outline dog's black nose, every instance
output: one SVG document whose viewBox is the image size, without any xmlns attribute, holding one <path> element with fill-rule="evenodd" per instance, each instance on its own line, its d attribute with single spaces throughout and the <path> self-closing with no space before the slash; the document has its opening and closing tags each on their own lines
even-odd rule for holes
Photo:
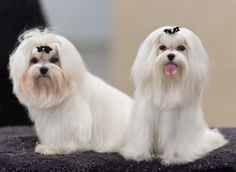
<svg viewBox="0 0 236 172">
<path fill-rule="evenodd" d="M 167 56 L 170 61 L 172 61 L 174 59 L 175 55 L 176 54 L 171 54 L 173 53 L 167 55 Z"/>
<path fill-rule="evenodd" d="M 48 71 L 48 68 L 46 67 L 42 67 L 39 69 L 41 74 L 45 75 Z"/>
</svg>

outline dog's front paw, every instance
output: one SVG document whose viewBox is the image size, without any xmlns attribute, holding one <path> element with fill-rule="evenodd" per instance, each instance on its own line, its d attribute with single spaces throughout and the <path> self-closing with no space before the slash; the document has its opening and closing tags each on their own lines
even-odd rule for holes
<svg viewBox="0 0 236 172">
<path fill-rule="evenodd" d="M 152 158 L 150 153 L 148 152 L 142 152 L 134 150 L 130 150 L 131 149 L 127 150 L 123 150 L 122 149 L 121 154 L 125 159 L 130 160 L 141 161 L 145 160 L 143 161 L 148 161 L 152 159 L 150 158 Z"/>
<path fill-rule="evenodd" d="M 179 164 L 185 164 L 192 161 L 190 160 L 192 159 L 188 159 L 182 156 L 176 154 L 172 156 L 161 156 L 162 161 L 161 159 L 162 164 L 168 166 L 168 165 Z"/>
<path fill-rule="evenodd" d="M 59 154 L 60 153 L 54 150 L 56 149 L 52 149 L 50 146 L 38 144 L 35 149 L 35 152 L 42 154 L 47 155 Z"/>
</svg>

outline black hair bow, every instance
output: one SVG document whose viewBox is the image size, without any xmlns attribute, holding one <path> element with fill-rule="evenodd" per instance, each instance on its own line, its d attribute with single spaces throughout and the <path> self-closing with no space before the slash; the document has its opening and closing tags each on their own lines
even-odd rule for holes
<svg viewBox="0 0 236 172">
<path fill-rule="evenodd" d="M 179 27 L 174 27 L 172 31 L 172 29 L 164 29 L 164 32 L 168 34 L 174 34 L 178 32 L 179 31 L 180 31 Z"/>
<path fill-rule="evenodd" d="M 44 52 L 49 54 L 52 49 L 53 48 L 51 48 L 48 46 L 39 46 L 41 47 L 37 47 L 37 51 L 40 52 L 44 51 Z"/>
</svg>

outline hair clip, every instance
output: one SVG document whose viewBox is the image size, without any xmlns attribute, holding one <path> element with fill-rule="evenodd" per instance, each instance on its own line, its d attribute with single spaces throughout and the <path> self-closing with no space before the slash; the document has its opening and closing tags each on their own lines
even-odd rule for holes
<svg viewBox="0 0 236 172">
<path fill-rule="evenodd" d="M 164 32 L 168 34 L 172 34 L 172 33 L 171 29 L 164 29 Z"/>
<path fill-rule="evenodd" d="M 37 51 L 40 52 L 44 51 L 44 52 L 49 54 L 52 49 L 53 48 L 51 48 L 48 46 L 39 46 L 41 47 L 37 47 Z"/>
<path fill-rule="evenodd" d="M 174 34 L 178 32 L 179 31 L 180 31 L 179 27 L 175 27 L 175 28 L 172 29 L 174 30 L 170 29 L 164 29 L 164 32 L 168 34 Z"/>
<path fill-rule="evenodd" d="M 179 27 L 175 27 L 174 29 L 173 27 L 173 34 L 179 31 L 180 31 Z"/>
</svg>

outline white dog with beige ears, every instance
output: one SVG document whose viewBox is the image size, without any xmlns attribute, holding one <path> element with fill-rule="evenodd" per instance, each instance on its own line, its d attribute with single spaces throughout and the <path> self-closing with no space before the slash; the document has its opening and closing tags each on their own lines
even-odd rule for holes
<svg viewBox="0 0 236 172">
<path fill-rule="evenodd" d="M 43 154 L 64 154 L 76 151 L 94 150 L 101 152 L 106 152 L 117 151 L 121 146 L 121 140 L 128 125 L 130 114 L 132 99 L 123 93 L 107 84 L 87 71 L 83 61 L 79 53 L 69 40 L 63 37 L 44 30 L 33 29 L 24 33 L 21 37 L 19 45 L 10 57 L 10 76 L 13 82 L 14 88 L 14 92 L 21 103 L 27 107 L 30 116 L 35 124 L 35 128 L 39 139 L 39 143 L 36 147 L 35 151 Z"/>
<path fill-rule="evenodd" d="M 160 157 L 165 164 L 178 164 L 190 162 L 202 157 L 211 151 L 225 145 L 227 142 L 223 136 L 215 129 L 209 129 L 204 119 L 201 104 L 202 93 L 207 84 L 209 76 L 209 63 L 208 56 L 198 36 L 186 28 L 171 27 L 167 26 L 158 29 L 151 33 L 144 41 L 140 48 L 132 69 L 132 75 L 136 87 L 135 94 L 135 100 L 132 112 L 131 120 L 121 153 L 126 159 L 141 160 L 148 160 L 156 156 Z"/>
</svg>

